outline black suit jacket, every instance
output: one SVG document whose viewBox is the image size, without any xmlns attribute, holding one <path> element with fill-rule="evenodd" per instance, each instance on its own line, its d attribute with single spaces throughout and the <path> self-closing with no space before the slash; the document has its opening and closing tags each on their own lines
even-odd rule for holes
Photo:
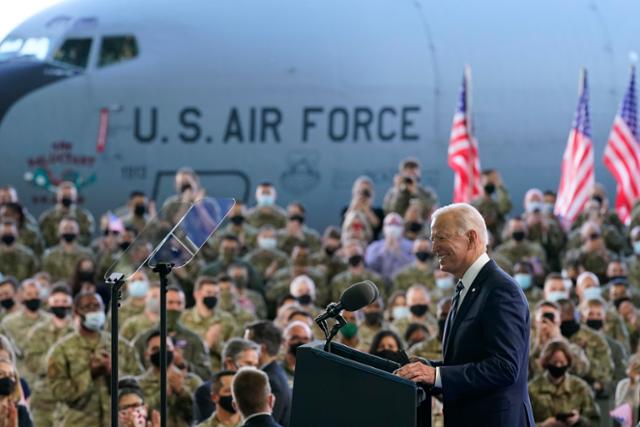
<svg viewBox="0 0 640 427">
<path fill-rule="evenodd" d="M 493 260 L 485 264 L 468 290 L 449 329 L 443 345 L 444 360 L 439 362 L 442 387 L 445 427 L 464 426 L 518 427 L 535 426 L 527 386 L 530 323 L 528 305 L 524 294 L 512 278 L 499 268 Z"/>
<path fill-rule="evenodd" d="M 291 409 L 291 403 L 292 397 L 286 373 L 282 367 L 278 362 L 273 361 L 262 369 L 268 376 L 272 394 L 275 396 L 275 402 L 272 413 L 274 419 L 284 427 L 288 427 Z"/>
<path fill-rule="evenodd" d="M 244 427 L 283 427 L 277 423 L 271 415 L 260 415 L 250 419 L 241 426 Z"/>
</svg>

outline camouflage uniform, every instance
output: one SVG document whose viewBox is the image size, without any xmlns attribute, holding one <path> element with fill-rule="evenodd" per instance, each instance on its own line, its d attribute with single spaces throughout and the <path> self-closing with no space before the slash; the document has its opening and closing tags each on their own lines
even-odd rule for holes
<svg viewBox="0 0 640 427">
<path fill-rule="evenodd" d="M 585 377 L 589 371 L 590 367 L 590 361 L 582 348 L 576 344 L 565 341 L 568 346 L 572 356 L 572 363 L 569 369 L 569 372 L 581 378 Z M 529 360 L 529 379 L 535 378 L 537 375 L 541 375 L 545 372 L 543 368 L 539 363 L 539 359 L 541 355 L 542 348 L 536 345 L 532 338 L 530 343 Z M 531 335 L 533 338 L 533 333 Z"/>
<path fill-rule="evenodd" d="M 530 312 L 533 313 L 538 302 L 542 300 L 544 296 L 542 290 L 534 285 L 523 291 L 527 300 Z"/>
<path fill-rule="evenodd" d="M 191 203 L 182 201 L 181 195 L 174 194 L 166 199 L 162 206 L 161 210 L 159 214 L 164 219 L 169 221 L 170 223 L 175 224 L 179 218 L 187 212 L 191 205 Z"/>
<path fill-rule="evenodd" d="M 543 248 L 538 243 L 527 240 L 526 239 L 520 242 L 517 242 L 513 239 L 509 239 L 495 248 L 495 253 L 505 257 L 513 264 L 515 264 L 523 259 L 530 258 L 537 258 L 542 264 L 544 268 L 546 265 L 546 255 Z"/>
<path fill-rule="evenodd" d="M 321 240 L 318 232 L 304 225 L 302 227 L 303 238 L 301 240 L 299 237 L 290 235 L 285 228 L 277 231 L 277 245 L 280 250 L 287 254 L 290 254 L 294 247 L 299 244 L 306 244 L 309 248 L 311 252 L 315 252 L 321 248 Z"/>
<path fill-rule="evenodd" d="M 76 265 L 80 259 L 85 258 L 93 259 L 93 255 L 90 249 L 76 244 L 72 251 L 68 252 L 63 249 L 62 245 L 57 245 L 46 250 L 43 257 L 42 269 L 50 274 L 53 282 L 60 280 L 70 281 L 75 271 Z"/>
<path fill-rule="evenodd" d="M 607 343 L 599 334 L 582 324 L 579 330 L 569 338 L 570 342 L 579 346 L 583 349 L 590 363 L 590 367 L 584 378 L 590 385 L 597 381 L 605 387 L 611 381 L 613 369 L 613 366 L 610 349 Z"/>
<path fill-rule="evenodd" d="M 37 227 L 32 226 L 26 223 L 19 228 L 19 236 L 17 242 L 22 244 L 26 246 L 34 252 L 38 256 L 42 255 L 44 248 L 44 241 Z"/>
<path fill-rule="evenodd" d="M 258 319 L 254 314 L 243 308 L 237 303 L 237 300 L 234 295 L 229 292 L 221 291 L 219 298 L 219 305 L 218 309 L 231 316 L 234 320 L 236 325 L 236 329 L 232 335 L 241 337 L 244 333 L 244 329 L 246 325 Z"/>
<path fill-rule="evenodd" d="M 286 211 L 277 205 L 271 206 L 258 206 L 251 208 L 247 214 L 246 222 L 257 229 L 265 225 L 269 224 L 278 229 L 285 227 L 287 220 L 287 215 Z"/>
<path fill-rule="evenodd" d="M 321 250 L 311 255 L 310 260 L 310 265 L 317 267 L 324 267 L 327 280 L 329 282 L 338 274 L 342 272 L 347 270 L 348 266 L 346 262 L 340 257 L 336 256 L 330 256 L 323 250 Z"/>
<path fill-rule="evenodd" d="M 600 413 L 598 408 L 595 403 L 593 393 L 585 382 L 579 378 L 570 374 L 565 374 L 564 380 L 558 385 L 554 385 L 551 380 L 547 372 L 538 376 L 529 382 L 529 391 L 533 412 L 533 416 L 536 423 L 540 423 L 547 419 L 561 413 L 567 413 L 574 409 L 579 411 L 581 420 L 578 425 L 585 426 L 597 426 L 600 419 Z"/>
<path fill-rule="evenodd" d="M 381 326 L 371 326 L 363 322 L 358 325 L 358 333 L 359 341 L 357 349 L 364 352 L 369 352 L 369 350 L 375 335 L 382 330 L 391 330 L 397 332 L 393 326 L 386 322 L 384 320 Z"/>
<path fill-rule="evenodd" d="M 206 243 L 201 250 L 204 259 L 209 262 L 215 260 L 219 254 L 219 248 L 224 235 L 232 235 L 238 238 L 241 244 L 240 255 L 244 255 L 257 246 L 256 245 L 258 230 L 254 227 L 246 223 L 241 226 L 237 226 L 229 222 L 225 227 L 218 230 L 213 235 Z"/>
<path fill-rule="evenodd" d="M 401 338 L 403 338 L 410 324 L 414 323 L 418 323 L 426 327 L 429 332 L 429 336 L 435 336 L 438 332 L 438 324 L 437 320 L 431 313 L 427 312 L 426 319 L 422 321 L 420 320 L 414 319 L 412 315 L 408 317 L 401 318 L 396 320 L 392 323 L 393 328 L 397 331 Z"/>
<path fill-rule="evenodd" d="M 629 248 L 625 238 L 626 234 L 626 229 L 615 211 L 609 210 L 604 216 L 601 226 L 603 237 L 608 248 L 614 252 L 625 251 Z M 572 230 L 570 238 L 571 241 L 575 230 L 579 231 L 584 222 L 588 220 L 588 212 L 581 212 L 572 224 Z"/>
<path fill-rule="evenodd" d="M 34 275 L 38 270 L 39 266 L 39 262 L 37 257 L 31 249 L 19 243 L 15 243 L 11 249 L 5 248 L 0 249 L 0 273 L 6 276 L 13 276 L 21 281 Z"/>
<path fill-rule="evenodd" d="M 267 308 L 266 303 L 262 294 L 254 290 L 250 289 L 238 289 L 238 294 L 236 299 L 238 305 L 251 313 L 254 313 L 257 318 L 263 319 L 267 318 Z"/>
<path fill-rule="evenodd" d="M 512 203 L 507 190 L 504 186 L 496 186 L 495 197 L 484 195 L 478 197 L 471 201 L 471 205 L 475 207 L 481 214 L 485 220 L 487 228 L 493 235 L 496 242 L 500 240 L 501 233 L 505 223 L 506 215 L 512 210 Z"/>
<path fill-rule="evenodd" d="M 208 317 L 202 317 L 197 311 L 196 306 L 183 312 L 180 319 L 183 325 L 199 335 L 204 341 L 206 333 L 210 327 L 217 324 L 221 325 L 221 331 L 220 338 L 216 347 L 209 349 L 209 355 L 211 359 L 211 367 L 212 371 L 216 371 L 220 370 L 222 349 L 225 342 L 231 338 L 238 327 L 237 323 L 231 315 L 219 309 L 214 310 L 213 314 Z"/>
<path fill-rule="evenodd" d="M 196 390 L 202 383 L 201 379 L 191 373 L 187 373 L 184 379 L 183 387 L 180 393 L 167 393 L 167 427 L 186 427 L 192 425 L 193 417 L 193 401 L 192 396 Z M 160 372 L 150 367 L 145 373 L 137 378 L 139 384 L 145 397 L 145 403 L 148 404 L 150 409 L 160 410 Z M 167 369 L 172 369 L 177 370 L 176 367 L 171 366 Z"/>
<path fill-rule="evenodd" d="M 401 215 L 404 215 L 412 199 L 418 199 L 421 204 L 425 215 L 425 219 L 432 213 L 438 203 L 438 198 L 434 190 L 429 187 L 424 187 L 417 185 L 417 194 L 413 194 L 407 190 L 402 190 L 395 187 L 390 188 L 384 197 L 383 206 L 384 213 L 387 214 L 391 212 L 395 212 Z"/>
<path fill-rule="evenodd" d="M 281 298 L 288 294 L 291 282 L 298 274 L 296 274 L 298 267 L 290 266 L 281 269 L 276 272 L 270 281 L 266 285 L 265 295 L 267 303 L 274 304 Z M 316 301 L 325 297 L 324 291 L 326 288 L 326 277 L 323 269 L 308 266 L 299 274 L 304 274 L 310 277 L 314 282 L 316 286 Z"/>
<path fill-rule="evenodd" d="M 128 298 L 121 303 L 121 305 L 118 310 L 118 314 L 119 324 L 122 325 L 129 319 L 133 317 L 144 313 L 145 308 L 145 304 L 144 302 L 139 306 L 133 304 L 131 300 Z M 110 309 L 108 313 L 108 318 L 110 318 Z M 110 322 L 107 322 L 106 326 L 110 326 Z"/>
<path fill-rule="evenodd" d="M 366 280 L 371 280 L 377 286 L 380 291 L 384 291 L 383 281 L 382 277 L 372 271 L 366 270 L 361 274 L 356 274 L 348 270 L 335 276 L 329 286 L 328 294 L 330 294 L 329 301 L 338 301 L 341 294 L 346 288 L 355 283 Z M 323 302 L 318 301 L 321 306 Z M 386 296 L 382 295 L 380 296 L 384 298 Z"/>
<path fill-rule="evenodd" d="M 615 309 L 613 305 L 606 311 L 604 325 L 604 334 L 618 342 L 628 352 L 631 350 L 629 332 L 622 318 Z"/>
<path fill-rule="evenodd" d="M 601 282 L 604 282 L 606 278 L 606 272 L 608 264 L 611 259 L 615 258 L 615 254 L 607 250 L 586 252 L 582 248 L 570 250 L 566 254 L 564 260 L 565 265 L 573 261 L 577 261 L 587 270 L 597 275 Z"/>
<path fill-rule="evenodd" d="M 601 232 L 606 248 L 615 253 L 623 252 L 628 253 L 628 244 L 625 238 L 625 234 L 621 232 L 613 226 L 605 224 L 601 224 Z M 568 238 L 567 249 L 575 249 L 580 248 L 582 241 L 581 230 L 578 228 L 570 231 Z"/>
<path fill-rule="evenodd" d="M 133 342 L 138 335 L 154 327 L 155 326 L 159 326 L 159 319 L 157 323 L 152 321 L 146 316 L 145 312 L 130 318 L 123 322 L 120 328 L 120 336 L 124 338 Z"/>
<path fill-rule="evenodd" d="M 636 289 L 640 288 L 640 255 L 634 255 L 629 256 L 626 260 L 629 269 L 628 278 L 632 288 Z"/>
<path fill-rule="evenodd" d="M 530 225 L 528 231 L 528 236 L 529 240 L 536 242 L 542 246 L 545 252 L 548 263 L 551 271 L 560 271 L 561 269 L 560 261 L 562 252 L 566 243 L 566 236 L 561 226 L 556 220 L 550 219 L 546 219 L 548 226 L 546 233 L 544 231 L 541 223 Z"/>
<path fill-rule="evenodd" d="M 243 260 L 252 266 L 255 271 L 259 273 L 261 277 L 265 277 L 265 273 L 272 263 L 276 262 L 276 267 L 275 271 L 285 267 L 289 264 L 289 258 L 285 253 L 277 249 L 271 250 L 258 248 L 251 251 L 243 257 Z"/>
<path fill-rule="evenodd" d="M 442 353 L 443 349 L 442 344 L 442 338 L 438 336 L 433 336 L 424 341 L 417 343 L 410 347 L 408 351 L 409 355 L 423 358 L 432 361 L 437 360 L 441 360 L 443 357 Z"/>
<path fill-rule="evenodd" d="M 32 388 L 32 392 L 29 403 L 34 425 L 40 427 L 50 427 L 54 426 L 55 413 L 63 409 L 58 407 L 58 402 L 53 397 L 47 376 L 47 354 L 57 341 L 63 337 L 74 332 L 73 322 L 69 321 L 66 326 L 57 329 L 51 321 L 44 321 L 36 324 L 29 330 L 23 351 L 25 357 L 24 364 L 26 368 L 20 374 L 28 372 L 33 375 L 34 380 L 29 382 Z"/>
<path fill-rule="evenodd" d="M 79 228 L 78 242 L 82 245 L 88 246 L 91 242 L 91 238 L 94 232 L 95 226 L 95 222 L 93 216 L 88 210 L 79 207 L 71 208 L 67 211 L 63 211 L 60 207 L 56 206 L 44 212 L 39 219 L 39 223 L 41 232 L 47 247 L 51 247 L 57 244 L 59 240 L 58 229 L 59 224 L 62 219 L 67 216 L 75 218 L 78 222 Z"/>
<path fill-rule="evenodd" d="M 90 365 L 90 357 L 102 351 L 110 351 L 110 334 L 103 332 L 96 338 L 85 337 L 76 331 L 64 337 L 56 343 L 49 353 L 47 359 L 47 378 L 52 396 L 58 399 L 59 403 L 66 405 L 61 422 L 57 425 L 64 427 L 83 427 L 87 426 L 106 427 L 110 426 L 110 397 L 108 379 L 105 375 L 95 379 L 91 378 Z M 138 359 L 129 342 L 120 339 L 119 347 L 120 375 L 139 375 L 142 370 Z"/>
<path fill-rule="evenodd" d="M 237 422 L 239 423 L 231 424 L 224 424 L 220 421 L 217 418 L 216 412 L 214 410 L 214 412 L 209 418 L 202 422 L 196 425 L 196 427 L 239 427 L 242 425 L 242 421 Z"/>
<path fill-rule="evenodd" d="M 248 280 L 248 287 L 255 290 L 260 291 L 262 288 L 262 278 L 254 269 L 252 265 L 244 261 L 240 257 L 227 261 L 220 259 L 204 266 L 201 274 L 204 275 L 214 277 L 226 272 L 228 267 L 233 263 L 242 264 L 247 270 L 249 275 Z"/>
<path fill-rule="evenodd" d="M 139 235 L 149 223 L 151 217 L 147 214 L 141 217 L 128 212 L 126 215 L 121 218 L 122 222 L 125 227 L 130 227 L 136 230 Z"/>
<path fill-rule="evenodd" d="M 400 290 L 405 291 L 415 284 L 421 284 L 426 286 L 431 293 L 435 289 L 434 264 L 427 264 L 427 271 L 420 269 L 420 268 L 415 261 L 397 271 L 393 278 L 393 285 L 392 290 Z"/>
</svg>

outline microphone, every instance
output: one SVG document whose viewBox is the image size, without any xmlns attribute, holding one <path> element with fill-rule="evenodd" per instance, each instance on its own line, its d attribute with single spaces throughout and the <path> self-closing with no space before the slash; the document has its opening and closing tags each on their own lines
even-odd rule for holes
<svg viewBox="0 0 640 427">
<path fill-rule="evenodd" d="M 318 324 L 330 318 L 334 318 L 340 315 L 341 310 L 356 311 L 372 303 L 378 298 L 379 294 L 377 286 L 371 280 L 366 280 L 352 285 L 345 289 L 341 295 L 338 303 L 332 303 L 327 306 L 326 311 L 318 316 L 315 320 Z"/>
</svg>

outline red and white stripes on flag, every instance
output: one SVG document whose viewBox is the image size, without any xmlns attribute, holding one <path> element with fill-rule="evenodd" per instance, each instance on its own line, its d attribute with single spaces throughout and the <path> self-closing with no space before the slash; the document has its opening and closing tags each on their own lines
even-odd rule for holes
<svg viewBox="0 0 640 427">
<path fill-rule="evenodd" d="M 631 212 L 634 204 L 640 197 L 640 142 L 638 137 L 637 116 L 637 102 L 635 88 L 635 70 L 632 66 L 629 85 L 622 102 L 620 109 L 615 117 L 612 129 L 604 153 L 604 163 L 617 182 L 617 187 L 615 207 L 618 215 L 622 222 L 628 225 L 631 219 Z"/>
<path fill-rule="evenodd" d="M 569 226 L 581 212 L 595 184 L 593 144 L 592 145 L 589 111 L 589 96 L 586 70 L 582 70 L 580 79 L 579 100 L 577 109 L 562 161 L 561 171 L 562 171 L 554 212 L 560 217 L 565 227 Z"/>
<path fill-rule="evenodd" d="M 468 91 L 470 84 L 470 67 L 466 66 L 464 73 L 459 102 L 454 116 L 448 151 L 448 164 L 455 173 L 453 203 L 468 202 L 482 194 L 480 182 L 480 165 L 477 140 L 472 135 L 470 123 L 470 96 Z"/>
</svg>

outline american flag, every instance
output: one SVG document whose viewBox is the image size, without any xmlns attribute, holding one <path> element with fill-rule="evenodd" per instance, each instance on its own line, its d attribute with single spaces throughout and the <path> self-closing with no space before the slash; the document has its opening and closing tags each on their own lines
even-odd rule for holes
<svg viewBox="0 0 640 427">
<path fill-rule="evenodd" d="M 571 131 L 567 143 L 562 162 L 562 172 L 554 211 L 561 219 L 565 226 L 569 226 L 581 212 L 595 184 L 594 169 L 594 159 L 588 103 L 589 99 L 586 70 L 582 70 L 581 74 L 579 94 L 579 100 Z"/>
<path fill-rule="evenodd" d="M 467 65 L 464 73 L 458 106 L 454 115 L 448 151 L 448 163 L 455 175 L 453 200 L 455 203 L 462 202 L 467 202 L 481 195 L 480 174 L 480 165 L 477 142 L 471 133 L 469 99 L 470 69 Z"/>
<path fill-rule="evenodd" d="M 632 66 L 630 81 L 619 111 L 614 120 L 613 126 L 604 153 L 604 163 L 617 181 L 616 210 L 621 220 L 628 225 L 631 218 L 631 211 L 635 202 L 640 196 L 640 150 L 637 121 L 637 103 L 635 87 L 635 70 Z"/>
</svg>

